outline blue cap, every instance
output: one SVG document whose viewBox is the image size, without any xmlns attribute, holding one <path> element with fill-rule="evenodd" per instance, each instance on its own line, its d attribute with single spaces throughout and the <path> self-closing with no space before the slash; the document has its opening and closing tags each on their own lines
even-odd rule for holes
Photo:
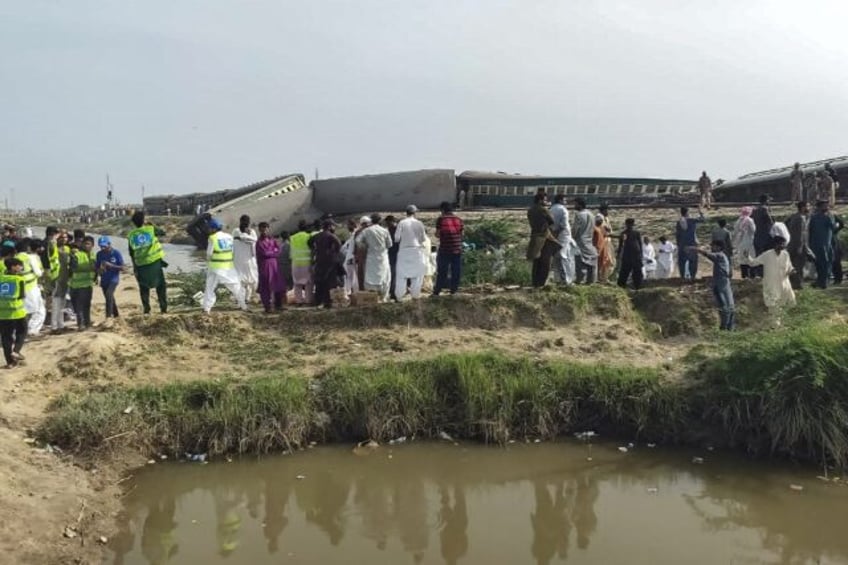
<svg viewBox="0 0 848 565">
<path fill-rule="evenodd" d="M 98 246 L 100 247 L 104 247 L 111 246 L 111 241 L 109 237 L 107 236 L 101 236 L 98 240 Z"/>
<path fill-rule="evenodd" d="M 17 246 L 16 245 L 15 241 L 11 240 L 5 240 L 2 245 L 5 247 L 10 247 L 14 248 Z"/>
<path fill-rule="evenodd" d="M 210 229 L 215 230 L 219 230 L 223 227 L 220 221 L 214 218 L 213 218 L 208 221 L 208 225 Z"/>
</svg>

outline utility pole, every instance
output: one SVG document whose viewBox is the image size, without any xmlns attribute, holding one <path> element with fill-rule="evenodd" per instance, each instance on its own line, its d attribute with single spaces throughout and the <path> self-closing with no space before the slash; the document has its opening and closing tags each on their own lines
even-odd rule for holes
<svg viewBox="0 0 848 565">
<path fill-rule="evenodd" d="M 144 210 L 144 205 L 145 191 L 145 187 L 143 184 L 141 187 L 141 197 L 142 195 L 141 209 Z"/>
<path fill-rule="evenodd" d="M 107 195 L 106 199 L 107 203 L 107 209 L 113 209 L 113 185 L 111 184 L 109 175 L 107 172 L 106 177 L 106 185 Z"/>
<path fill-rule="evenodd" d="M 314 180 L 318 180 L 319 178 L 319 171 L 317 167 L 315 167 L 314 174 Z"/>
</svg>

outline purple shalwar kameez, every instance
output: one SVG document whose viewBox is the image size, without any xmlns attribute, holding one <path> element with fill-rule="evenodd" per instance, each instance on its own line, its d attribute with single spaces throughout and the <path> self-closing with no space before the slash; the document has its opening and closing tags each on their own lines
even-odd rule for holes
<svg viewBox="0 0 848 565">
<path fill-rule="evenodd" d="M 273 299 L 273 308 L 280 310 L 285 302 L 286 288 L 286 283 L 279 270 L 280 243 L 272 237 L 261 235 L 256 244 L 256 256 L 258 268 L 259 288 L 260 297 L 266 312 L 271 312 Z"/>
</svg>

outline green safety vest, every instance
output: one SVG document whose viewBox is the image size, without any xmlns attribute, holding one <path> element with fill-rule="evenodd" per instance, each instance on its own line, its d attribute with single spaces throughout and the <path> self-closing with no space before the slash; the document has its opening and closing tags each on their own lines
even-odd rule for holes
<svg viewBox="0 0 848 565">
<path fill-rule="evenodd" d="M 25 318 L 27 314 L 24 305 L 24 301 L 20 294 L 24 283 L 23 277 L 19 275 L 12 275 L 2 274 L 0 277 L 0 320 L 16 320 Z"/>
<path fill-rule="evenodd" d="M 219 270 L 234 269 L 233 241 L 232 237 L 219 231 L 209 235 L 209 238 L 212 243 L 212 255 L 208 261 L 208 268 L 211 270 Z"/>
<path fill-rule="evenodd" d="M 49 251 L 48 256 L 49 266 L 48 277 L 50 281 L 54 281 L 59 278 L 60 270 L 60 259 L 58 245 L 57 241 L 53 241 L 52 245 L 48 244 Z"/>
<path fill-rule="evenodd" d="M 150 225 L 143 225 L 142 227 L 133 229 L 127 236 L 129 247 L 132 252 L 132 258 L 135 266 L 142 266 L 149 265 L 164 258 L 164 251 L 161 244 L 156 236 L 154 227 Z"/>
<path fill-rule="evenodd" d="M 308 267 L 311 263 L 311 251 L 308 243 L 311 236 L 308 232 L 303 231 L 295 234 L 290 237 L 292 267 Z"/>
<path fill-rule="evenodd" d="M 20 275 L 24 279 L 25 292 L 30 292 L 37 288 L 37 277 L 32 267 L 29 255 L 26 253 L 20 252 L 15 257 L 23 263 L 23 269 Z"/>
<path fill-rule="evenodd" d="M 72 274 L 68 284 L 71 289 L 80 289 L 93 287 L 95 278 L 95 259 L 92 253 L 88 253 L 80 250 L 74 250 L 73 255 L 77 261 L 77 265 Z"/>
</svg>

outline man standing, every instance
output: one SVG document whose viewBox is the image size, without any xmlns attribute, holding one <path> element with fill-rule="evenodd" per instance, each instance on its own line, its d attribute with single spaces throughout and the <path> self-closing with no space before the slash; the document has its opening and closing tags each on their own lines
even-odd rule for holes
<svg viewBox="0 0 848 565">
<path fill-rule="evenodd" d="M 392 239 L 393 243 L 388 252 L 391 276 L 390 281 L 390 297 L 394 300 L 398 300 L 395 291 L 397 277 L 396 272 L 399 247 L 398 243 L 394 239 L 397 228 L 397 219 L 392 215 L 388 215 L 385 219 L 386 229 Z M 372 224 L 378 224 L 381 222 L 373 217 L 379 214 L 372 214 Z"/>
<path fill-rule="evenodd" d="M 730 275 L 732 278 L 732 268 L 733 246 L 732 242 L 733 238 L 731 233 L 727 226 L 727 221 L 723 218 L 721 218 L 716 221 L 717 227 L 712 230 L 711 241 L 722 241 L 722 250 L 727 255 Z"/>
<path fill-rule="evenodd" d="M 826 288 L 832 267 L 833 240 L 836 229 L 836 222 L 830 213 L 828 201 L 820 200 L 817 204 L 816 213 L 809 219 L 809 247 L 814 255 L 817 274 L 817 280 L 815 286 L 822 289 Z"/>
<path fill-rule="evenodd" d="M 307 222 L 302 219 L 298 225 L 298 231 L 290 237 L 290 250 L 295 303 L 300 305 L 313 303 L 313 284 L 311 268 L 311 250 L 309 245 L 310 235 Z"/>
<path fill-rule="evenodd" d="M 796 203 L 797 212 L 792 215 L 787 219 L 786 224 L 790 237 L 787 248 L 794 271 L 790 276 L 790 281 L 792 288 L 798 290 L 803 287 L 804 271 L 809 257 L 813 255 L 809 247 L 809 204 L 802 200 Z"/>
<path fill-rule="evenodd" d="M 420 298 L 423 282 L 427 267 L 427 255 L 430 251 L 424 247 L 427 239 L 425 227 L 422 222 L 414 216 L 419 211 L 415 205 L 409 205 L 406 209 L 407 217 L 399 222 L 395 231 L 394 240 L 398 245 L 395 288 L 395 299 L 399 301 L 403 299 L 406 293 L 408 280 L 410 293 L 413 299 Z"/>
<path fill-rule="evenodd" d="M 769 206 L 770 198 L 767 194 L 760 195 L 759 205 L 753 212 L 751 216 L 755 224 L 754 243 L 755 256 L 759 256 L 770 248 L 772 240 L 771 233 L 771 229 L 774 224 L 774 220 L 770 212 Z M 758 277 L 762 278 L 764 274 L 764 266 L 755 266 L 750 269 L 752 278 Z"/>
<path fill-rule="evenodd" d="M 124 267 L 124 261 L 120 252 L 112 247 L 110 238 L 106 236 L 99 237 L 98 245 L 100 249 L 96 256 L 95 267 L 100 276 L 100 285 L 104 295 L 105 301 L 105 310 L 106 318 L 116 318 L 119 316 L 118 309 L 115 298 L 115 292 L 119 283 L 120 273 Z"/>
<path fill-rule="evenodd" d="M 377 291 L 381 299 L 384 303 L 389 300 L 391 273 L 389 261 L 389 251 L 393 244 L 392 238 L 387 230 L 380 225 L 380 217 L 378 213 L 371 216 L 372 225 L 363 230 L 357 243 L 366 253 L 365 263 L 364 284 L 364 289 Z"/>
<path fill-rule="evenodd" d="M 144 314 L 150 314 L 150 290 L 155 288 L 157 296 L 160 312 L 164 314 L 167 310 L 167 287 L 163 270 L 167 265 L 164 260 L 164 251 L 156 235 L 154 226 L 145 222 L 145 213 L 140 211 L 133 214 L 132 221 L 136 227 L 127 236 L 130 256 L 134 266 L 134 271 L 138 284 Z"/>
<path fill-rule="evenodd" d="M 359 291 L 359 280 L 357 276 L 357 266 L 355 258 L 356 244 L 356 238 L 361 230 L 354 219 L 352 218 L 348 220 L 347 227 L 349 235 L 347 239 L 342 246 L 341 251 L 344 257 L 344 268 L 345 272 L 344 279 L 344 292 L 346 297 L 350 297 L 352 293 Z"/>
<path fill-rule="evenodd" d="M 591 212 L 587 210 L 585 198 L 579 197 L 575 199 L 576 214 L 572 226 L 572 235 L 577 247 L 575 282 L 580 283 L 591 284 L 597 282 L 597 268 L 598 252 L 593 243 L 594 225 L 594 220 Z"/>
<path fill-rule="evenodd" d="M 824 169 L 825 167 L 825 174 L 831 178 L 831 183 L 832 187 L 831 191 L 832 195 L 832 199 L 831 208 L 835 208 L 835 198 L 840 186 L 839 177 L 836 171 L 832 167 L 831 163 L 826 163 Z"/>
<path fill-rule="evenodd" d="M 71 250 L 66 244 L 68 236 L 64 233 L 58 233 L 56 237 L 56 246 L 59 262 L 59 268 L 57 272 L 55 280 L 52 281 L 51 302 L 51 330 L 54 332 L 59 332 L 64 330 L 64 313 L 66 306 L 66 299 L 68 292 L 70 254 Z"/>
<path fill-rule="evenodd" d="M 259 236 L 250 226 L 250 216 L 242 215 L 239 220 L 239 227 L 233 231 L 234 246 L 233 248 L 234 264 L 245 295 L 246 302 L 250 302 L 254 295 L 258 281 L 258 268 L 256 259 L 255 246 Z"/>
<path fill-rule="evenodd" d="M 712 182 L 705 171 L 702 171 L 702 174 L 698 182 L 698 186 L 700 194 L 700 207 L 703 209 L 711 209 L 711 200 Z"/>
<path fill-rule="evenodd" d="M 687 207 L 680 207 L 680 218 L 676 225 L 676 240 L 678 251 L 678 268 L 681 279 L 694 282 L 697 276 L 698 268 L 698 253 L 691 248 L 697 248 L 698 244 L 697 236 L 696 232 L 698 224 L 705 220 L 703 213 L 699 210 L 699 216 L 697 219 L 689 218 L 689 211 Z"/>
<path fill-rule="evenodd" d="M 804 176 L 800 167 L 800 163 L 796 162 L 790 176 L 790 182 L 791 192 L 790 197 L 793 202 L 798 202 L 803 200 L 803 186 Z"/>
<path fill-rule="evenodd" d="M 24 282 L 21 272 L 24 266 L 22 262 L 15 257 L 5 259 L 4 271 L 0 276 L 0 337 L 6 363 L 6 369 L 13 369 L 23 358 L 21 353 L 27 334 L 27 315 L 24 305 L 24 299 L 25 295 Z"/>
<path fill-rule="evenodd" d="M 433 296 L 438 296 L 442 290 L 448 286 L 448 277 L 450 277 L 450 283 L 449 288 L 450 294 L 456 294 L 461 280 L 462 260 L 462 241 L 464 226 L 462 220 L 453 213 L 452 205 L 445 201 L 440 204 L 441 216 L 436 220 L 435 233 L 439 241 L 439 245 L 436 258 L 437 269 L 436 282 L 433 292 Z"/>
<path fill-rule="evenodd" d="M 552 229 L 553 233 L 561 247 L 558 254 L 554 258 L 555 273 L 560 281 L 568 286 L 574 282 L 575 270 L 573 247 L 573 242 L 571 236 L 571 228 L 569 220 L 569 214 L 565 204 L 565 196 L 562 194 L 557 194 L 554 198 L 554 203 L 551 207 L 550 211 L 554 222 Z"/>
<path fill-rule="evenodd" d="M 657 250 L 657 265 L 656 278 L 663 279 L 670 278 L 672 275 L 674 259 L 674 254 L 676 250 L 676 246 L 663 235 L 659 239 L 660 243 Z"/>
<path fill-rule="evenodd" d="M 635 228 L 635 221 L 632 217 L 625 220 L 625 229 L 619 237 L 618 254 L 621 260 L 617 283 L 620 287 L 625 288 L 628 280 L 632 274 L 634 290 L 640 290 L 643 280 L 642 259 L 643 261 L 643 242 L 641 234 Z"/>
<path fill-rule="evenodd" d="M 95 258 L 93 254 L 94 240 L 92 236 L 84 236 L 78 249 L 74 250 L 70 257 L 69 267 L 70 275 L 69 286 L 71 299 L 79 330 L 84 330 L 91 327 L 91 307 L 93 288 L 97 281 L 97 273 L 95 269 Z"/>
<path fill-rule="evenodd" d="M 332 301 L 331 290 L 338 286 L 338 280 L 341 273 L 341 266 L 339 259 L 341 243 L 335 234 L 335 223 L 331 220 L 325 220 L 322 224 L 322 231 L 314 237 L 312 245 L 314 281 L 315 285 L 315 306 L 323 307 L 328 309 L 332 307 Z"/>
<path fill-rule="evenodd" d="M 47 312 L 44 296 L 44 286 L 43 281 L 48 281 L 48 276 L 45 272 L 42 257 L 45 251 L 43 242 L 32 238 L 29 243 L 29 250 L 28 256 L 31 268 L 36 278 L 36 290 L 32 293 L 33 307 L 33 311 L 28 321 L 28 337 L 35 337 L 39 335 L 44 325 Z"/>
<path fill-rule="evenodd" d="M 820 171 L 816 173 L 817 178 L 818 196 L 818 200 L 827 201 L 831 210 L 835 205 L 835 191 L 833 178 L 825 171 L 824 173 Z"/>
<path fill-rule="evenodd" d="M 559 250 L 559 245 L 551 233 L 551 227 L 554 223 L 553 217 L 546 206 L 547 200 L 545 193 L 541 192 L 535 195 L 533 205 L 527 210 L 527 216 L 530 227 L 530 237 L 527 250 L 527 259 L 532 261 L 532 287 L 537 288 L 543 287 L 546 283 L 550 273 L 552 256 Z"/>
<path fill-rule="evenodd" d="M 240 282 L 238 274 L 235 268 L 233 252 L 234 241 L 232 236 L 222 231 L 222 224 L 215 218 L 209 220 L 208 225 L 211 231 L 208 238 L 207 255 L 207 267 L 206 286 L 202 304 L 203 311 L 208 315 L 216 301 L 216 288 L 223 284 L 232 294 L 241 310 L 247 311 L 243 287 Z"/>
</svg>

